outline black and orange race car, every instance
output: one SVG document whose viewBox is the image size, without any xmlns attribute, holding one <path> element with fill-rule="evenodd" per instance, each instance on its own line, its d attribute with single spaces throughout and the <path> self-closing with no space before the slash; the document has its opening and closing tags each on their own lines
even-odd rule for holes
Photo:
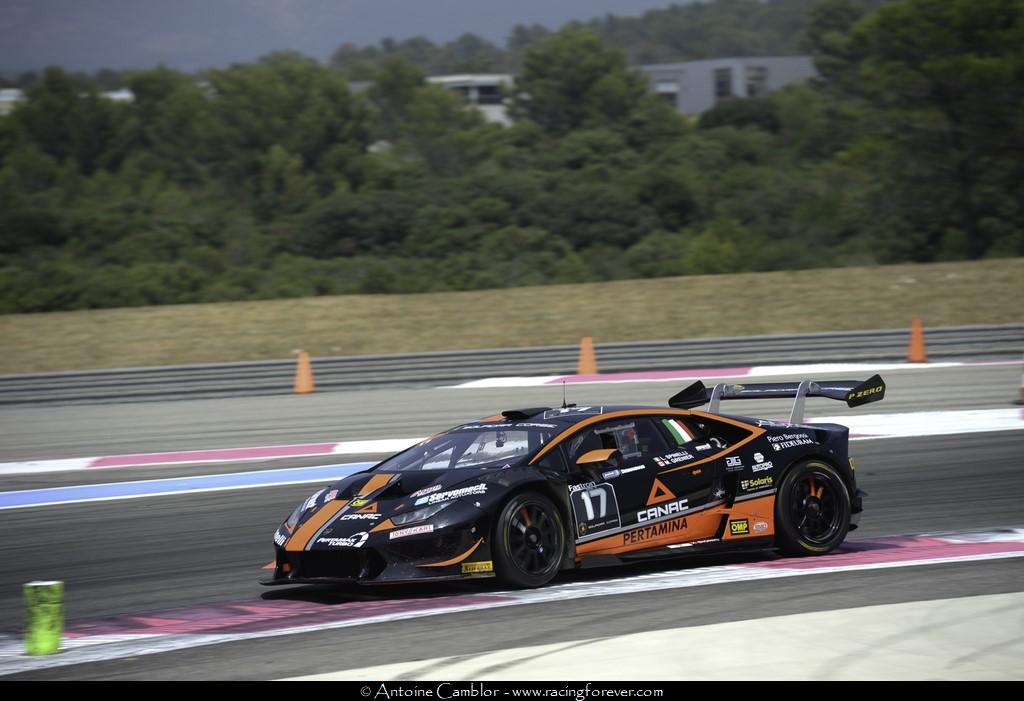
<svg viewBox="0 0 1024 701">
<path fill-rule="evenodd" d="M 699 381 L 672 397 L 667 408 L 628 406 L 573 406 L 511 410 L 452 428 L 317 492 L 299 506 L 274 534 L 276 557 L 274 575 L 265 584 L 338 582 L 381 583 L 496 576 L 509 586 L 542 586 L 566 568 L 712 549 L 773 547 L 792 555 L 820 555 L 835 549 L 856 525 L 863 503 L 848 450 L 849 429 L 836 424 L 803 424 L 804 397 L 825 397 L 845 401 L 850 407 L 883 399 L 886 384 L 877 375 L 863 382 L 835 381 L 705 386 Z M 718 413 L 721 399 L 795 398 L 789 422 L 769 421 Z M 710 402 L 708 412 L 692 409 Z"/>
</svg>

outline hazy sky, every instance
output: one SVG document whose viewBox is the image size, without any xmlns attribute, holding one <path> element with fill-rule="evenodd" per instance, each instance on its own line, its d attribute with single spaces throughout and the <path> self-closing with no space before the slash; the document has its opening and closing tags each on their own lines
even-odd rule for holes
<svg viewBox="0 0 1024 701">
<path fill-rule="evenodd" d="M 90 71 L 102 68 L 146 68 L 160 63 L 186 71 L 252 60 L 273 50 L 292 49 L 325 61 L 340 43 L 371 44 L 387 36 L 402 39 L 420 35 L 440 43 L 470 31 L 502 45 L 513 25 L 539 23 L 553 29 L 572 19 L 584 20 L 610 13 L 622 16 L 637 16 L 647 10 L 671 5 L 671 0 L 0 0 L 0 72 L 36 69 L 49 64 Z M 678 5 L 692 0 L 676 0 Z"/>
</svg>

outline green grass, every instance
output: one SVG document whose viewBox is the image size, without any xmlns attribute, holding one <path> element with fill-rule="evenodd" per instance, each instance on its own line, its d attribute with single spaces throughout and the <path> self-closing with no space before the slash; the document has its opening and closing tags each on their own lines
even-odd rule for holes
<svg viewBox="0 0 1024 701">
<path fill-rule="evenodd" d="M 918 315 L 926 327 L 1021 322 L 1024 318 L 1024 258 L 985 261 L 687 277 L 419 295 L 365 295 L 0 316 L 0 372 L 6 373 L 287 358 L 300 348 L 318 356 L 545 345 L 577 343 L 582 335 L 593 335 L 596 342 L 730 336 L 905 327 Z"/>
</svg>

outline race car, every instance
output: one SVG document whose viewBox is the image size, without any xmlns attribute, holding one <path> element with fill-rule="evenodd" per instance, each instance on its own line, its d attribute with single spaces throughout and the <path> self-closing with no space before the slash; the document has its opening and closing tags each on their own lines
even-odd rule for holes
<svg viewBox="0 0 1024 701">
<path fill-rule="evenodd" d="M 827 397 L 855 406 L 883 399 L 886 385 L 877 374 L 864 382 L 836 381 L 705 386 L 698 381 L 669 399 L 668 407 L 570 405 L 509 410 L 455 427 L 318 491 L 299 505 L 274 534 L 275 568 L 268 585 L 337 582 L 368 584 L 493 577 L 512 587 L 536 587 L 548 583 L 563 569 L 715 549 L 774 548 L 788 555 L 822 555 L 838 547 L 858 522 L 864 495 L 857 487 L 853 461 L 848 456 L 849 429 L 840 425 L 803 423 L 804 397 Z M 794 398 L 789 421 L 764 420 L 718 413 L 722 399 Z M 707 412 L 694 410 L 710 402 Z"/>
</svg>

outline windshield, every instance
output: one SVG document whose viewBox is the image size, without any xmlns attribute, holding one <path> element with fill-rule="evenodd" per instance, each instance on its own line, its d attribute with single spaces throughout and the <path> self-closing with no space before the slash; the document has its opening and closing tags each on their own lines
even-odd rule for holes
<svg viewBox="0 0 1024 701">
<path fill-rule="evenodd" d="M 444 470 L 451 469 L 488 467 L 502 468 L 524 463 L 552 438 L 558 428 L 553 424 L 536 424 L 530 425 L 510 424 L 473 424 L 459 427 L 416 446 L 382 463 L 377 469 L 384 471 Z"/>
</svg>

